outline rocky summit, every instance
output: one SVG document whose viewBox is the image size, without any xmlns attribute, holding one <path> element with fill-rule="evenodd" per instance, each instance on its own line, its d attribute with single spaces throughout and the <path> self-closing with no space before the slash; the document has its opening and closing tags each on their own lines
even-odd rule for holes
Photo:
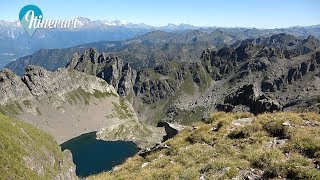
<svg viewBox="0 0 320 180">
<path fill-rule="evenodd" d="M 85 50 L 83 54 L 75 54 L 68 66 L 69 69 L 73 69 L 100 77 L 113 86 L 120 95 L 127 98 L 132 103 L 134 108 L 142 120 L 156 122 L 160 120 L 181 122 L 186 117 L 192 117 L 196 120 L 205 119 L 210 111 L 246 111 L 256 114 L 267 112 L 295 110 L 300 111 L 319 111 L 319 104 L 320 41 L 312 36 L 302 39 L 283 33 L 265 37 L 243 40 L 216 50 L 206 49 L 202 54 L 198 61 L 186 62 L 169 61 L 155 67 L 141 70 L 134 70 L 130 65 L 120 58 L 101 53 L 94 49 Z M 152 109 L 156 109 L 157 113 L 153 113 Z"/>
<path fill-rule="evenodd" d="M 88 74 L 97 76 L 105 80 L 109 84 L 113 86 L 118 91 L 119 95 L 124 96 L 128 95 L 133 89 L 133 85 L 137 76 L 137 72 L 130 67 L 129 64 L 123 62 L 123 60 L 117 57 L 111 56 L 104 53 L 99 54 L 95 49 L 89 49 L 84 51 L 83 55 L 76 54 L 75 53 L 71 61 L 67 66 L 67 68 L 77 70 Z"/>
</svg>

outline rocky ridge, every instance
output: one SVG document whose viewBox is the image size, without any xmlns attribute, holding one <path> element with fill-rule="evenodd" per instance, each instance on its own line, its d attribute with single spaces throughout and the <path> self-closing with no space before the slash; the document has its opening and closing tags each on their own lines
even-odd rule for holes
<svg viewBox="0 0 320 180">
<path fill-rule="evenodd" d="M 310 104 L 309 109 L 318 110 L 317 102 L 319 98 L 319 53 L 320 41 L 311 35 L 305 39 L 299 39 L 294 36 L 285 34 L 277 34 L 272 36 L 245 40 L 217 50 L 209 50 L 204 51 L 199 61 L 189 62 L 178 62 L 172 61 L 163 63 L 153 68 L 149 68 L 137 71 L 132 68 L 120 58 L 101 53 L 94 49 L 88 49 L 81 55 L 75 56 L 67 67 L 73 69 L 103 78 L 109 83 L 113 85 L 121 96 L 124 96 L 133 103 L 133 106 L 141 119 L 145 121 L 149 119 L 172 121 L 190 116 L 199 119 L 207 116 L 207 112 L 214 110 L 233 111 L 248 111 L 256 114 L 264 112 L 270 112 L 282 110 L 298 110 L 306 104 Z M 152 113 L 151 109 L 164 112 L 163 114 Z"/>
<path fill-rule="evenodd" d="M 21 77 L 17 76 L 9 70 L 5 69 L 0 72 L 0 92 L 6 96 L 0 96 L 0 112 L 28 122 L 39 128 L 48 132 L 53 135 L 58 142 L 61 143 L 67 140 L 88 132 L 99 131 L 99 138 L 107 140 L 123 140 L 134 141 L 141 147 L 161 141 L 163 131 L 159 129 L 141 124 L 131 106 L 131 104 L 124 99 L 119 97 L 113 86 L 109 85 L 102 79 L 79 72 L 74 70 L 60 69 L 55 72 L 48 71 L 43 68 L 35 66 L 27 66 L 25 74 Z"/>
</svg>

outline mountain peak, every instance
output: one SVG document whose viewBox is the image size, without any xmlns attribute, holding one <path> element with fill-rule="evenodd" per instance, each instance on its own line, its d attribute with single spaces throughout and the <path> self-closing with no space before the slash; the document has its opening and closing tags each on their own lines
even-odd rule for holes
<svg viewBox="0 0 320 180">
<path fill-rule="evenodd" d="M 122 20 L 116 20 L 110 21 L 106 20 L 102 20 L 102 21 L 105 25 L 114 26 L 125 26 L 130 24 L 134 24 L 129 22 L 128 21 Z"/>
</svg>

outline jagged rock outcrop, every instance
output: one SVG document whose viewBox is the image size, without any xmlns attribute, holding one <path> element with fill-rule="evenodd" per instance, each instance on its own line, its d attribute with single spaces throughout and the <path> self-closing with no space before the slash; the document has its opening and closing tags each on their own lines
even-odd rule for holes
<svg viewBox="0 0 320 180">
<path fill-rule="evenodd" d="M 234 107 L 240 105 L 244 105 L 250 108 L 250 112 L 257 114 L 265 112 L 271 112 L 281 110 L 281 106 L 280 105 L 275 99 L 270 97 L 270 96 L 264 94 L 260 95 L 260 92 L 259 87 L 255 87 L 254 85 L 246 85 L 239 89 L 235 92 L 231 94 L 226 97 L 224 103 L 232 105 L 234 109 Z M 217 108 L 221 108 L 221 104 L 220 106 Z M 231 110 L 226 109 L 229 111 Z"/>
<path fill-rule="evenodd" d="M 252 67 L 254 70 L 260 68 L 264 69 L 270 64 L 266 61 L 272 61 L 286 58 L 288 59 L 313 52 L 317 50 L 320 45 L 320 41 L 314 37 L 310 36 L 306 39 L 302 40 L 290 35 L 285 34 L 277 34 L 270 37 L 244 40 L 239 43 L 232 46 L 222 48 L 217 51 L 213 51 L 209 50 L 204 51 L 201 57 L 206 68 L 213 78 L 214 79 L 219 80 L 225 75 L 229 75 L 240 67 L 241 62 L 248 61 L 241 69 L 248 69 L 248 67 Z M 256 58 L 266 58 L 262 61 Z M 252 60 L 257 61 L 252 63 Z"/>
<path fill-rule="evenodd" d="M 275 78 L 273 82 L 263 82 L 261 86 L 263 92 L 271 92 L 275 90 L 275 89 L 280 90 L 287 84 L 291 84 L 296 81 L 301 79 L 305 76 L 311 73 L 311 74 L 319 71 L 320 62 L 319 57 L 320 52 L 315 52 L 317 53 L 313 54 L 310 60 L 306 60 L 296 65 L 289 67 L 287 71 L 283 73 L 280 77 Z"/>
<path fill-rule="evenodd" d="M 224 47 L 217 52 L 208 50 L 203 53 L 201 57 L 204 63 L 204 65 L 206 69 L 210 75 L 214 80 L 221 80 L 225 74 L 226 75 L 227 75 L 234 71 L 235 66 L 237 66 L 237 54 L 234 48 L 228 47 Z"/>
<path fill-rule="evenodd" d="M 26 68 L 25 74 L 24 74 L 21 79 L 25 84 L 33 95 L 38 96 L 42 96 L 50 94 L 57 94 L 62 95 L 68 92 L 81 88 L 88 92 L 92 93 L 96 90 L 103 92 L 115 93 L 114 89 L 110 86 L 104 86 L 100 84 L 105 82 L 101 80 L 88 76 L 85 78 L 80 76 L 83 74 L 81 74 L 69 71 L 66 69 L 60 69 L 56 72 L 52 72 L 48 71 L 41 67 L 31 65 Z"/>
<path fill-rule="evenodd" d="M 242 67 L 241 65 L 240 71 L 245 71 L 249 73 L 254 72 L 261 71 L 259 72 L 266 70 L 269 65 L 270 67 L 271 63 L 267 58 L 259 58 L 259 59 L 249 62 L 245 63 Z"/>
<path fill-rule="evenodd" d="M 135 70 L 130 67 L 129 64 L 125 64 L 122 68 L 122 74 L 118 84 L 118 92 L 120 96 L 125 96 L 131 93 L 136 79 L 137 74 Z"/>
<path fill-rule="evenodd" d="M 114 56 L 107 61 L 102 60 L 111 55 L 100 54 L 93 50 L 87 50 L 84 54 L 77 57 L 70 62 L 70 68 L 94 74 L 101 77 L 114 86 L 119 94 L 131 100 L 139 116 L 146 121 L 153 119 L 159 120 L 174 121 L 178 118 L 182 119 L 190 116 L 196 119 L 203 119 L 199 116 L 205 116 L 207 110 L 238 111 L 249 111 L 256 114 L 288 109 L 301 103 L 306 104 L 311 102 L 316 109 L 316 99 L 320 96 L 318 83 L 319 65 L 319 40 L 311 36 L 305 39 L 301 39 L 294 36 L 281 33 L 270 36 L 244 40 L 218 49 L 208 49 L 201 54 L 200 61 L 188 62 L 178 62 L 174 61 L 164 62 L 151 68 L 135 71 L 120 59 Z M 154 113 L 156 111 L 163 113 Z"/>
<path fill-rule="evenodd" d="M 135 70 L 131 68 L 128 63 L 124 63 L 122 59 L 114 56 L 110 56 L 104 53 L 98 53 L 96 49 L 87 49 L 81 56 L 77 53 L 75 54 L 70 62 L 67 66 L 67 68 L 77 70 L 92 75 L 97 76 L 103 79 L 114 87 L 121 96 L 126 96 L 132 92 L 134 84 L 137 74 Z"/>
<path fill-rule="evenodd" d="M 117 57 L 112 57 L 108 56 L 104 53 L 99 54 L 95 49 L 89 49 L 84 51 L 83 55 L 76 54 L 67 67 L 67 68 L 76 70 L 100 77 L 110 84 L 116 89 L 120 96 L 126 96 L 133 92 L 136 96 L 140 96 L 145 103 L 150 104 L 169 97 L 173 95 L 177 89 L 180 84 L 178 81 L 182 80 L 184 76 L 184 72 L 183 69 L 175 69 L 169 68 L 170 64 L 164 65 L 160 65 L 152 69 L 142 70 L 138 72 L 131 68 L 129 64 L 123 62 L 123 60 Z"/>
<path fill-rule="evenodd" d="M 0 95 L 1 93 L 0 100 L 0 105 L 3 105 L 9 102 L 13 102 L 22 98 L 23 98 L 27 99 L 31 97 L 31 93 L 28 90 L 28 89 L 18 76 L 14 74 L 11 70 L 7 69 L 4 69 L 0 71 Z"/>
<path fill-rule="evenodd" d="M 138 73 L 138 77 L 136 81 L 136 83 L 134 87 L 134 91 L 137 96 L 140 96 L 145 103 L 150 104 L 154 103 L 158 101 L 169 97 L 173 95 L 177 89 L 178 85 L 176 81 L 171 79 L 166 78 L 162 79 L 156 79 L 150 76 L 152 76 L 158 75 L 153 73 L 152 71 L 150 75 L 148 71 L 143 71 Z"/>
<path fill-rule="evenodd" d="M 227 93 L 223 93 L 222 96 L 227 95 L 223 103 L 216 103 L 217 110 L 230 111 L 242 109 L 235 106 L 243 105 L 248 106 L 251 112 L 256 113 L 267 111 L 280 110 L 282 106 L 286 108 L 295 103 L 297 98 L 304 99 L 300 102 L 306 101 L 310 102 L 310 97 L 316 98 L 320 96 L 317 84 L 318 80 L 315 78 L 319 72 L 319 55 L 320 41 L 311 36 L 305 39 L 300 39 L 293 36 L 285 34 L 277 34 L 270 37 L 264 37 L 246 40 L 228 47 L 216 51 L 208 50 L 204 51 L 201 58 L 206 70 L 211 76 L 215 80 L 221 81 L 225 80 L 233 86 L 231 91 Z M 259 96 L 252 96 L 254 92 L 240 93 L 248 85 L 253 85 L 258 88 Z"/>
<path fill-rule="evenodd" d="M 163 138 L 163 141 L 165 141 L 169 139 L 174 137 L 176 135 L 182 130 L 186 127 L 179 124 L 175 124 L 167 122 L 159 122 L 157 126 L 160 127 L 164 127 L 166 134 Z"/>
</svg>

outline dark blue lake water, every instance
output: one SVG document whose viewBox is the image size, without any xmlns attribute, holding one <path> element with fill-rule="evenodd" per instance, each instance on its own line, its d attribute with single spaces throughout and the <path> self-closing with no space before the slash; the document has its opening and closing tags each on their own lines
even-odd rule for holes
<svg viewBox="0 0 320 180">
<path fill-rule="evenodd" d="M 111 170 L 113 167 L 122 163 L 128 158 L 134 156 L 138 152 L 138 148 L 133 142 L 129 142 L 119 141 L 114 142 L 98 140 L 96 138 L 96 132 L 84 134 L 68 141 L 62 144 L 61 145 L 62 150 L 69 149 L 72 153 L 73 157 L 73 161 L 76 166 L 76 174 L 81 177 L 85 177 L 90 175 L 99 173 L 105 171 Z"/>
</svg>

